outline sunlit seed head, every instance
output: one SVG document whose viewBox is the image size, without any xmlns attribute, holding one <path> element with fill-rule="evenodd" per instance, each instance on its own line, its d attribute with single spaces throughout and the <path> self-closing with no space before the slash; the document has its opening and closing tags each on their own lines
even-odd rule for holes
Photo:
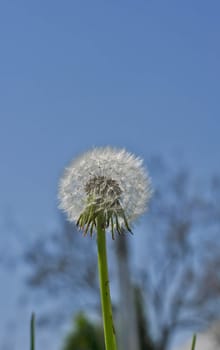
<svg viewBox="0 0 220 350">
<path fill-rule="evenodd" d="M 93 178 L 92 178 L 86 183 L 85 187 L 85 191 L 88 197 L 89 198 L 93 198 L 93 201 L 95 201 L 97 208 L 105 210 L 109 210 L 114 208 L 116 204 L 120 199 L 120 195 L 122 194 L 122 190 L 120 188 L 118 184 L 115 180 L 101 176 L 97 176 Z"/>
<path fill-rule="evenodd" d="M 70 221 L 77 223 L 80 228 L 84 229 L 85 234 L 89 229 L 91 234 L 95 228 L 97 215 L 102 215 L 104 219 L 106 228 L 111 228 L 113 235 L 115 230 L 120 233 L 124 230 L 129 230 L 131 222 L 144 212 L 152 193 L 151 182 L 147 173 L 142 166 L 142 160 L 123 150 L 115 149 L 108 147 L 96 148 L 84 154 L 72 162 L 65 172 L 60 181 L 59 192 L 60 208 L 66 212 Z"/>
</svg>

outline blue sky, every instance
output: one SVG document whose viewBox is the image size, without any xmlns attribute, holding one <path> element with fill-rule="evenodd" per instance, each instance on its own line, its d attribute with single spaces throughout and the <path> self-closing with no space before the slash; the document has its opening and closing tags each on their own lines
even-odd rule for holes
<svg viewBox="0 0 220 350">
<path fill-rule="evenodd" d="M 63 168 L 71 158 L 93 146 L 108 145 L 123 147 L 146 158 L 152 154 L 161 154 L 168 158 L 171 154 L 181 155 L 198 176 L 219 171 L 220 125 L 220 64 L 220 20 L 220 1 L 188 0 L 183 1 L 123 0 L 116 1 L 50 0 L 27 1 L 2 0 L 0 6 L 0 157 L 1 161 L 0 204 L 2 223 L 8 209 L 20 222 L 33 230 L 43 228 L 56 220 L 56 202 L 57 182 Z"/>
</svg>

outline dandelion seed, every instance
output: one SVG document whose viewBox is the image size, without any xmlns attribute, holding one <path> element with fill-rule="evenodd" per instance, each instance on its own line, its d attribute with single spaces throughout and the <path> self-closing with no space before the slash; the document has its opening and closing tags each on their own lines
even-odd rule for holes
<svg viewBox="0 0 220 350">
<path fill-rule="evenodd" d="M 114 239 L 114 233 L 116 230 L 119 234 L 126 230 L 131 231 L 130 226 L 135 219 L 144 212 L 147 207 L 148 202 L 152 194 L 151 183 L 149 176 L 142 166 L 142 160 L 124 150 L 107 147 L 97 148 L 87 152 L 72 162 L 66 170 L 60 182 L 59 191 L 60 208 L 66 212 L 69 220 L 76 223 L 79 228 L 83 230 L 85 235 L 89 231 L 91 235 L 96 226 L 97 217 L 101 215 L 104 228 L 109 228 Z"/>
</svg>

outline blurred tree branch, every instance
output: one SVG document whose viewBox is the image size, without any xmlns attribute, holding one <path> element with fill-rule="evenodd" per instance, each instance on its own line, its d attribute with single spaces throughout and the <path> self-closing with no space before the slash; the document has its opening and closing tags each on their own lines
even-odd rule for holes
<svg viewBox="0 0 220 350">
<path fill-rule="evenodd" d="M 60 229 L 51 233 L 45 237 L 40 237 L 27 248 L 24 256 L 26 264 L 29 268 L 29 272 L 27 276 L 27 284 L 32 288 L 42 291 L 46 291 L 51 298 L 55 298 L 55 300 L 62 299 L 65 293 L 65 299 L 72 300 L 71 307 L 66 308 L 71 314 L 80 302 L 90 304 L 95 308 L 97 307 L 99 293 L 96 269 L 96 261 L 95 240 L 83 238 L 80 232 L 71 223 L 71 225 L 61 217 L 61 222 Z M 42 320 L 47 320 L 46 315 L 42 315 Z M 59 317 L 61 322 L 60 312 Z"/>
<path fill-rule="evenodd" d="M 220 227 L 220 213 L 219 208 L 220 190 L 220 182 L 216 176 L 205 186 L 199 187 L 198 182 L 193 182 L 187 169 L 179 169 L 172 171 L 158 158 L 154 164 L 156 190 L 148 220 L 148 229 L 150 233 L 147 237 L 146 266 L 142 272 L 142 285 L 146 292 L 146 301 L 155 324 L 154 329 L 157 349 L 167 349 L 170 341 L 177 331 L 187 328 L 206 328 L 209 323 L 220 318 L 220 276 L 219 272 L 220 260 L 220 246 L 218 238 Z"/>
</svg>

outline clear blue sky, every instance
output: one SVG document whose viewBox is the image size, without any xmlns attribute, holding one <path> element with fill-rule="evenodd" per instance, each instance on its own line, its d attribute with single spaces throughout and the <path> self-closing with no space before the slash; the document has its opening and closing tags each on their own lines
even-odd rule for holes
<svg viewBox="0 0 220 350">
<path fill-rule="evenodd" d="M 114 0 L 110 1 L 56 0 L 1 0 L 0 9 L 0 152 L 1 166 L 0 197 L 1 221 L 7 208 L 32 229 L 43 227 L 56 219 L 56 196 L 57 182 L 63 168 L 71 158 L 92 146 L 109 145 L 124 147 L 133 152 L 144 157 L 155 153 L 167 156 L 176 152 L 182 152 L 186 161 L 198 175 L 219 170 L 220 128 L 220 0 L 207 1 L 201 0 L 170 1 L 142 0 Z"/>
</svg>

